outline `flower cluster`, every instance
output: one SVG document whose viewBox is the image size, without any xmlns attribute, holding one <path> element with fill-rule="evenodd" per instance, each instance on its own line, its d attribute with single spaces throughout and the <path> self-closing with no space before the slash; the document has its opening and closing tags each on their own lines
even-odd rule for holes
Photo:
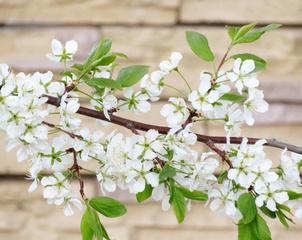
<svg viewBox="0 0 302 240">
<path fill-rule="evenodd" d="M 269 160 L 263 148 L 270 144 L 264 139 L 252 139 L 244 138 L 235 144 L 231 137 L 240 135 L 241 124 L 254 125 L 254 112 L 264 112 L 268 110 L 268 104 L 264 99 L 264 94 L 259 88 L 256 72 L 263 61 L 253 55 L 245 56 L 241 55 L 227 59 L 223 59 L 219 67 L 213 73 L 201 71 L 198 89 L 192 89 L 179 67 L 183 54 L 174 51 L 169 59 L 161 62 L 158 69 L 150 73 L 148 67 L 143 65 L 128 66 L 115 75 L 116 59 L 125 56 L 120 53 L 110 52 L 111 41 L 103 40 L 93 49 L 84 63 L 69 65 L 79 45 L 73 40 L 63 44 L 57 40 L 52 40 L 52 53 L 46 54 L 50 60 L 63 63 L 64 71 L 56 77 L 52 72 L 28 74 L 12 72 L 6 64 L 0 64 L 0 127 L 8 136 L 7 147 L 8 152 L 18 146 L 17 157 L 18 162 L 28 160 L 30 164 L 28 179 L 32 181 L 28 192 L 34 191 L 40 185 L 43 189 L 43 196 L 49 204 L 64 205 L 64 215 L 72 215 L 74 206 L 81 210 L 84 201 L 89 215 L 94 207 L 98 212 L 101 205 L 91 203 L 84 193 L 84 182 L 82 176 L 83 171 L 95 174 L 103 194 L 111 193 L 119 189 L 126 190 L 135 195 L 139 202 L 151 197 L 156 201 L 161 201 L 163 210 L 169 209 L 171 205 L 178 221 L 182 222 L 191 200 L 207 201 L 210 209 L 224 213 L 240 224 L 254 224 L 258 210 L 271 216 L 278 217 L 283 224 L 288 218 L 284 213 L 294 211 L 295 216 L 302 217 L 302 193 L 300 171 L 302 164 L 302 155 L 294 153 L 290 154 L 284 149 L 279 162 Z M 169 98 L 167 103 L 162 106 L 160 113 L 166 120 L 168 127 L 146 124 L 121 117 L 119 112 L 144 113 L 150 111 L 152 103 L 159 100 L 161 95 L 167 87 L 177 91 L 179 95 Z M 219 122 L 226 132 L 224 143 L 223 149 L 215 145 L 215 138 L 194 133 L 193 129 L 201 121 Z M 127 135 L 115 130 L 105 136 L 102 131 L 92 131 L 82 124 L 86 121 L 78 117 L 77 113 L 96 118 L 106 130 L 104 121 L 114 123 L 128 128 L 133 134 Z M 188 32 L 187 38 L 190 46 L 197 55 L 207 61 L 213 61 L 210 48 L 200 52 L 195 43 L 204 40 L 198 33 Z M 169 85 L 166 75 L 173 73 L 183 80 L 188 91 Z M 247 216 L 240 206 L 242 201 L 250 204 L 255 216 Z M 97 169 L 87 169 L 80 165 L 89 160 L 97 165 Z M 222 70 L 223 63 L 234 59 L 232 69 Z M 202 152 L 197 142 L 205 143 L 211 150 Z M 89 100 L 90 108 L 81 107 L 81 99 Z M 79 195 L 73 186 L 72 181 L 79 181 Z M 238 40 L 232 39 L 232 46 Z M 93 232 L 98 234 L 93 224 Z M 101 224 L 98 220 L 94 224 Z"/>
</svg>

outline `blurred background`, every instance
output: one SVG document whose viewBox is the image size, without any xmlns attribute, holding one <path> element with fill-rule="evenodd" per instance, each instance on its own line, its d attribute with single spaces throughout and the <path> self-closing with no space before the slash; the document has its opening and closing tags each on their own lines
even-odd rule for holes
<svg viewBox="0 0 302 240">
<path fill-rule="evenodd" d="M 102 37 L 113 39 L 113 50 L 126 53 L 130 59 L 123 64 L 148 64 L 155 70 L 159 62 L 169 57 L 171 51 L 180 51 L 185 56 L 180 68 L 193 86 L 197 86 L 200 72 L 211 67 L 205 64 L 192 54 L 186 44 L 184 32 L 188 30 L 200 31 L 208 37 L 212 49 L 219 61 L 226 50 L 228 39 L 224 26 L 257 22 L 262 25 L 274 22 L 284 24 L 281 29 L 266 34 L 257 42 L 236 47 L 234 52 L 251 52 L 265 59 L 268 63 L 267 70 L 259 75 L 270 109 L 268 113 L 257 116 L 256 127 L 244 129 L 244 134 L 251 136 L 272 137 L 302 146 L 302 0 L 297 0 L 155 0 L 0 0 L 0 62 L 8 63 L 17 71 L 29 72 L 51 70 L 55 72 L 60 70 L 61 65 L 50 63 L 44 55 L 50 51 L 51 39 L 56 38 L 62 41 L 74 39 L 80 44 L 76 60 L 80 61 L 85 58 L 92 45 Z M 7 154 L 4 149 L 5 143 L 4 136 L 1 135 L 0 162 L 0 239 L 15 240 L 58 240 L 81 239 L 79 230 L 80 214 L 72 217 L 64 217 L 60 207 L 50 206 L 42 199 L 40 190 L 32 194 L 26 193 L 30 182 L 24 181 L 26 164 L 18 164 L 14 152 Z M 211 212 L 202 205 L 193 205 L 191 211 L 183 224 L 178 226 L 172 212 L 163 212 L 159 203 L 149 202 L 137 205 L 127 193 L 117 192 L 116 196 L 128 204 L 128 215 L 118 219 L 103 219 L 113 239 L 124 240 L 153 240 L 158 239 L 169 240 L 188 239 L 225 240 L 236 239 L 236 227 L 230 220 Z M 274 240 L 299 240 L 302 235 L 302 221 L 298 222 L 288 231 L 284 230 L 278 222 L 270 222 Z M 153 113 L 130 117 L 138 120 L 158 124 L 164 124 L 163 118 Z M 93 176 L 86 176 L 88 196 L 100 194 L 99 187 Z M 199 132 L 214 135 L 223 133 L 220 127 L 205 125 L 199 127 Z M 172 76 L 169 82 L 180 88 L 184 88 L 183 82 L 176 76 Z M 280 151 L 268 149 L 269 155 L 274 161 L 278 161 Z M 83 123 L 95 128 L 93 120 L 86 118 Z M 165 99 L 177 93 L 168 91 L 163 94 Z M 158 111 L 162 103 L 153 105 L 154 111 Z M 109 131 L 115 127 L 110 125 Z"/>
</svg>

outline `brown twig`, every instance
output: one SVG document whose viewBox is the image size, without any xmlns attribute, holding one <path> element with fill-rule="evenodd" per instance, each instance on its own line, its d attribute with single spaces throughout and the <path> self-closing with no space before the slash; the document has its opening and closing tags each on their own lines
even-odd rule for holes
<svg viewBox="0 0 302 240">
<path fill-rule="evenodd" d="M 75 149 L 74 148 L 70 148 L 65 151 L 73 154 L 73 165 L 68 169 L 71 171 L 75 171 L 79 182 L 80 188 L 79 192 L 80 192 L 82 199 L 84 200 L 86 199 L 84 191 L 84 182 L 82 178 L 80 170 L 83 168 L 78 164 L 77 159 L 77 153 Z"/>
<path fill-rule="evenodd" d="M 131 123 L 131 126 L 137 130 L 146 131 L 153 129 L 157 130 L 160 134 L 166 134 L 169 132 L 170 128 L 163 126 L 159 126 L 150 124 L 146 124 L 141 122 L 135 121 L 117 116 L 112 114 L 110 116 L 110 120 L 107 119 L 103 113 L 103 112 L 83 107 L 80 107 L 77 113 L 83 115 L 97 119 L 106 121 L 122 126 L 127 127 L 127 124 Z M 283 149 L 287 148 L 289 151 L 297 153 L 302 155 L 302 147 L 297 146 L 279 141 L 275 139 L 266 139 L 267 142 L 264 144 L 267 146 L 276 148 Z M 220 136 L 211 136 L 199 134 L 196 134 L 198 141 L 206 144 L 209 140 L 216 144 L 226 144 L 227 140 L 226 137 Z M 58 107 L 60 104 L 60 99 L 52 96 L 48 96 L 47 95 L 48 99 L 47 103 Z M 243 137 L 230 137 L 230 143 L 235 144 L 241 144 Z M 255 144 L 259 140 L 264 138 L 254 138 L 248 137 L 248 144 Z"/>
<path fill-rule="evenodd" d="M 233 167 L 232 163 L 227 156 L 226 152 L 225 151 L 220 149 L 215 145 L 213 141 L 209 140 L 209 141 L 205 143 L 206 145 L 220 156 L 222 160 L 228 164 L 230 168 L 234 168 Z"/>
<path fill-rule="evenodd" d="M 58 127 L 55 125 L 51 123 L 45 121 L 41 122 L 45 125 L 47 125 L 49 127 L 53 128 L 62 132 L 63 132 L 68 135 L 72 138 L 76 138 L 83 139 L 83 137 L 79 135 L 73 133 L 65 130 L 59 127 Z"/>
</svg>

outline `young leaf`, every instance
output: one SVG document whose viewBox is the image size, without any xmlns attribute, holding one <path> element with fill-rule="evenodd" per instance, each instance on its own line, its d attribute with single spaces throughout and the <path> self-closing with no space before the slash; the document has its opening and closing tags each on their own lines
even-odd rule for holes
<svg viewBox="0 0 302 240">
<path fill-rule="evenodd" d="M 288 197 L 289 195 L 289 200 L 295 200 L 301 198 L 302 198 L 302 193 L 298 193 L 293 191 L 287 191 Z"/>
<path fill-rule="evenodd" d="M 282 211 L 278 210 L 277 212 L 276 210 L 276 214 L 279 220 L 286 229 L 290 228 L 289 227 L 289 226 L 285 217 L 284 213 Z"/>
<path fill-rule="evenodd" d="M 266 61 L 263 59 L 253 54 L 245 53 L 241 54 L 237 54 L 230 56 L 230 58 L 235 59 L 239 58 L 243 61 L 249 59 L 253 60 L 255 64 L 256 70 L 258 71 L 264 69 L 265 69 L 266 65 Z"/>
<path fill-rule="evenodd" d="M 86 210 L 82 216 L 81 222 L 81 226 L 80 228 L 81 230 L 82 240 L 92 240 L 94 235 L 94 232 L 92 228 L 90 228 L 89 221 L 90 216 L 88 211 L 86 208 Z"/>
<path fill-rule="evenodd" d="M 174 186 L 171 202 L 173 210 L 177 219 L 178 223 L 182 223 L 185 217 L 186 211 L 186 204 L 185 199 L 181 191 L 175 187 Z"/>
<path fill-rule="evenodd" d="M 253 221 L 255 218 L 257 214 L 257 208 L 255 203 L 255 199 L 252 194 L 248 193 L 243 193 L 239 198 L 237 202 L 238 206 L 238 208 L 242 214 L 243 215 L 242 222 L 245 224 L 247 224 Z"/>
<path fill-rule="evenodd" d="M 240 28 L 236 33 L 235 37 L 234 35 L 234 40 L 235 42 L 242 37 L 256 26 L 256 23 L 250 23 L 252 24 L 248 24 L 241 27 Z"/>
<path fill-rule="evenodd" d="M 259 239 L 255 238 L 253 231 L 253 225 L 251 224 L 245 224 L 240 221 L 238 225 L 238 240 L 257 240 Z"/>
<path fill-rule="evenodd" d="M 93 209 L 88 205 L 87 204 L 87 208 L 85 213 L 83 214 L 87 214 L 85 218 L 89 226 L 93 231 L 97 239 L 98 240 L 103 240 L 103 234 L 100 221 L 98 216 L 94 209 Z"/>
<path fill-rule="evenodd" d="M 260 207 L 260 209 L 264 214 L 273 219 L 277 218 L 276 217 L 276 213 L 274 212 L 273 212 L 266 207 L 265 206 L 261 206 L 263 207 Z"/>
<path fill-rule="evenodd" d="M 167 180 L 168 178 L 172 178 L 176 175 L 176 171 L 175 168 L 174 168 L 167 164 L 165 164 L 159 175 L 159 179 L 161 182 Z"/>
<path fill-rule="evenodd" d="M 222 172 L 221 172 L 218 177 L 217 180 L 219 184 L 222 184 L 224 180 L 227 176 L 228 175 L 228 171 L 226 170 Z"/>
<path fill-rule="evenodd" d="M 255 232 L 258 238 L 256 239 L 263 240 L 271 240 L 271 233 L 267 224 L 263 218 L 258 214 L 257 215 L 254 221 L 255 222 L 254 227 Z"/>
<path fill-rule="evenodd" d="M 112 198 L 108 197 L 94 197 L 96 198 L 92 198 L 89 202 L 90 206 L 92 207 L 100 213 L 107 217 L 118 217 L 124 215 L 127 211 L 126 207 L 120 202 Z"/>
<path fill-rule="evenodd" d="M 226 93 L 220 97 L 220 100 L 222 100 L 234 102 L 241 102 L 245 100 L 247 98 L 245 97 L 232 92 L 228 92 L 230 93 Z"/>
<path fill-rule="evenodd" d="M 214 59 L 214 55 L 209 46 L 207 38 L 203 35 L 197 32 L 187 31 L 186 34 L 186 38 L 189 45 L 191 49 L 197 56 L 206 61 L 213 61 Z"/>
<path fill-rule="evenodd" d="M 116 81 L 112 79 L 100 78 L 91 78 L 93 79 L 89 79 L 85 80 L 86 84 L 90 85 L 89 86 L 101 88 L 105 88 L 120 89 L 118 90 L 122 89 L 122 86 Z"/>
<path fill-rule="evenodd" d="M 138 202 L 142 202 L 149 198 L 151 196 L 153 188 L 152 187 L 150 184 L 146 184 L 145 187 L 144 191 L 140 192 L 136 194 L 136 198 Z"/>
<path fill-rule="evenodd" d="M 178 191 L 179 189 L 180 191 L 183 195 L 185 197 L 189 199 L 201 201 L 205 201 L 208 200 L 208 195 L 202 192 L 197 190 L 191 191 L 189 189 L 182 187 L 177 187 Z"/>
<path fill-rule="evenodd" d="M 232 42 L 233 41 L 235 36 L 239 30 L 240 29 L 239 27 L 231 26 L 226 26 L 227 31 L 230 38 Z"/>
<path fill-rule="evenodd" d="M 129 87 L 135 84 L 141 80 L 144 76 L 144 75 L 148 73 L 149 67 L 144 65 L 132 65 L 134 66 L 129 66 L 122 69 L 120 71 L 117 78 L 117 82 L 123 87 Z"/>
<path fill-rule="evenodd" d="M 112 55 L 105 56 L 94 62 L 93 63 L 93 67 L 102 66 L 106 66 L 110 64 L 115 61 L 116 57 L 116 55 L 110 54 Z"/>
<path fill-rule="evenodd" d="M 271 24 L 264 27 L 253 29 L 253 30 L 246 33 L 242 36 L 240 38 L 236 39 L 235 40 L 233 44 L 244 43 L 248 43 L 253 42 L 259 39 L 265 32 L 279 28 L 282 25 L 278 24 Z"/>
<path fill-rule="evenodd" d="M 103 235 L 104 238 L 108 240 L 110 240 L 110 238 L 105 228 L 101 222 L 101 227 Z"/>
<path fill-rule="evenodd" d="M 99 41 L 99 42 L 92 50 L 84 64 L 85 68 L 87 68 L 90 64 L 104 56 L 110 51 L 112 43 L 112 41 L 108 39 L 103 39 Z"/>
</svg>

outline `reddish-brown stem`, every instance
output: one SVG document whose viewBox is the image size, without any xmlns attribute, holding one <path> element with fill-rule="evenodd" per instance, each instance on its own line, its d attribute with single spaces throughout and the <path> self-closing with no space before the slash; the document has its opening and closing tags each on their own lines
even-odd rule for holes
<svg viewBox="0 0 302 240">
<path fill-rule="evenodd" d="M 206 142 L 206 145 L 215 152 L 221 157 L 222 161 L 226 162 L 230 168 L 234 168 L 233 167 L 232 163 L 227 156 L 226 152 L 220 149 L 215 145 L 213 141 L 209 140 L 210 141 Z"/>
<path fill-rule="evenodd" d="M 162 134 L 166 134 L 169 132 L 170 128 L 163 126 L 142 123 L 142 122 L 135 121 L 117 116 L 110 113 L 110 121 L 106 118 L 103 112 L 98 111 L 84 107 L 80 107 L 77 113 L 83 115 L 97 119 L 104 120 L 121 126 L 127 127 L 131 122 L 131 127 L 135 128 L 136 130 L 147 131 L 151 129 L 155 129 Z M 271 147 L 282 149 L 286 148 L 290 151 L 295 153 L 302 154 L 302 147 L 297 146 L 279 141 L 275 139 L 266 139 L 265 145 Z M 225 144 L 227 141 L 226 137 L 220 136 L 211 136 L 199 134 L 195 134 L 197 135 L 197 141 L 207 144 L 207 142 L 211 141 L 216 144 Z M 47 95 L 48 99 L 47 103 L 58 107 L 60 104 L 60 99 L 52 96 L 48 96 Z M 243 137 L 230 137 L 230 143 L 235 144 L 241 144 Z M 255 144 L 259 140 L 264 138 L 257 138 L 247 137 L 249 144 Z"/>
<path fill-rule="evenodd" d="M 70 171 L 74 171 L 76 174 L 79 182 L 80 188 L 79 192 L 80 192 L 82 199 L 86 199 L 84 191 L 84 182 L 82 178 L 80 170 L 83 168 L 78 164 L 77 159 L 76 150 L 74 148 L 70 148 L 65 151 L 73 154 L 73 164 L 69 169 Z"/>
<path fill-rule="evenodd" d="M 45 121 L 41 122 L 45 125 L 47 125 L 49 127 L 53 128 L 62 132 L 63 132 L 68 135 L 72 138 L 76 138 L 83 139 L 82 136 L 75 134 L 71 132 L 65 130 L 59 127 L 58 127 L 55 125 L 51 123 Z"/>
</svg>

